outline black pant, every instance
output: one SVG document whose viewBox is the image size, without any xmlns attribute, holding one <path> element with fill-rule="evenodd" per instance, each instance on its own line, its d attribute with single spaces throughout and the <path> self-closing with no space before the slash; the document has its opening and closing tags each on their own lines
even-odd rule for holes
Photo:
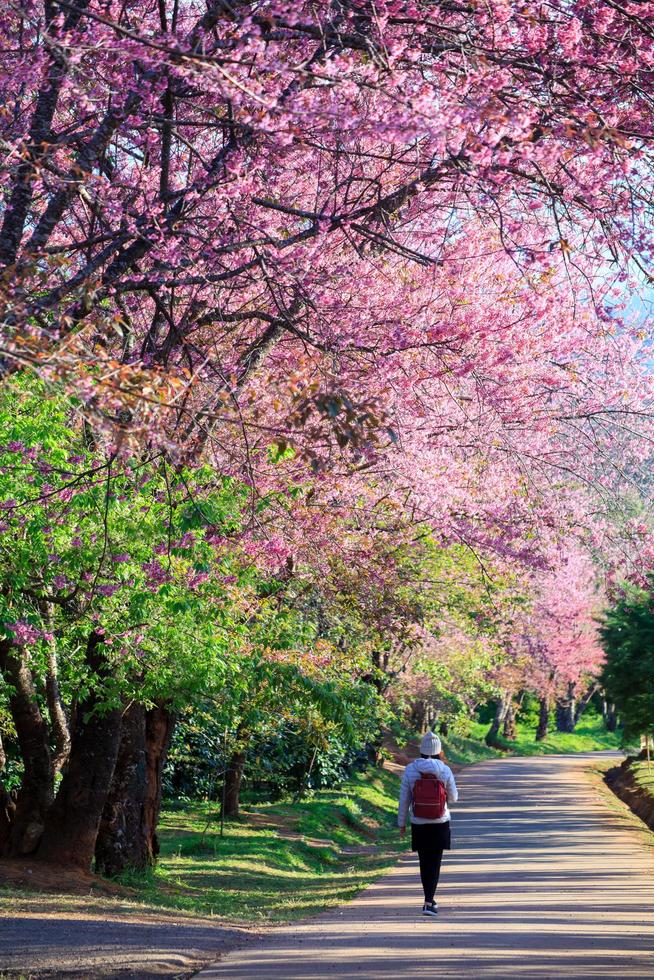
<svg viewBox="0 0 654 980">
<path fill-rule="evenodd" d="M 429 903 L 433 901 L 439 879 L 443 850 L 437 850 L 431 849 L 427 850 L 419 849 L 418 853 L 420 868 L 420 873 L 421 881 L 424 892 L 425 903 Z"/>
</svg>

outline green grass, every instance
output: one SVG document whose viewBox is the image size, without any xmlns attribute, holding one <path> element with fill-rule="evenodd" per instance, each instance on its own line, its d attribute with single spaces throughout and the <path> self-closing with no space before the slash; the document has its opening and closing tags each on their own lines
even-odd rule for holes
<svg viewBox="0 0 654 980">
<path fill-rule="evenodd" d="M 629 767 L 637 785 L 654 798 L 654 761 L 653 759 L 648 767 L 647 761 L 637 761 L 633 760 Z"/>
<path fill-rule="evenodd" d="M 607 771 L 615 765 L 613 760 L 599 759 L 594 761 L 587 771 L 588 777 L 614 818 L 618 821 L 627 829 L 638 834 L 641 844 L 645 847 L 654 855 L 654 834 L 640 818 L 633 813 L 627 804 L 618 798 L 606 783 L 604 778 Z"/>
<path fill-rule="evenodd" d="M 552 728 L 547 738 L 541 742 L 535 741 L 535 725 L 518 724 L 516 742 L 499 740 L 505 751 L 489 748 L 483 741 L 489 726 L 476 722 L 472 724 L 469 736 L 465 738 L 454 736 L 444 739 L 444 747 L 449 760 L 464 765 L 490 758 L 494 758 L 506 755 L 520 755 L 561 754 L 608 750 L 616 750 L 620 748 L 620 734 L 607 732 L 600 714 L 590 713 L 582 716 L 573 733 L 559 733 Z"/>
<path fill-rule="evenodd" d="M 225 824 L 225 837 L 219 837 L 219 813 L 217 805 L 198 803 L 170 806 L 164 810 L 160 826 L 161 854 L 157 869 L 145 878 L 124 878 L 124 883 L 138 887 L 139 900 L 145 904 L 204 915 L 211 914 L 236 919 L 288 920 L 309 915 L 348 900 L 393 864 L 401 847 L 396 828 L 398 778 L 382 769 L 356 776 L 339 789 L 318 791 L 313 798 L 297 803 L 271 804 L 245 807 L 242 820 Z"/>
<path fill-rule="evenodd" d="M 489 747 L 484 743 L 483 738 L 488 726 L 480 726 L 475 723 L 473 731 L 467 736 L 455 735 L 453 734 L 442 738 L 443 748 L 448 761 L 457 765 L 470 765 L 484 760 L 504 756 L 501 751 Z M 481 734 L 477 729 L 482 729 Z"/>
</svg>

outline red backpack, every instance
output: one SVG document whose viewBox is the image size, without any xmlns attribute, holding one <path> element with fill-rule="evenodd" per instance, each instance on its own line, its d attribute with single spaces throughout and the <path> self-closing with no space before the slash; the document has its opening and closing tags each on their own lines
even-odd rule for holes
<svg viewBox="0 0 654 980">
<path fill-rule="evenodd" d="M 423 772 L 418 780 L 414 783 L 412 801 L 412 816 L 424 819 L 435 820 L 441 818 L 445 812 L 446 800 L 446 793 L 444 784 L 435 774 Z"/>
</svg>

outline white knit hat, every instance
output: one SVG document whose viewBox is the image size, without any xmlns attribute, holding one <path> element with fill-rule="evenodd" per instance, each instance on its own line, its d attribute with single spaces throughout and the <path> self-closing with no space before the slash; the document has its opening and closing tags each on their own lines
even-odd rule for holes
<svg viewBox="0 0 654 980">
<path fill-rule="evenodd" d="M 439 737 L 430 730 L 422 738 L 420 746 L 420 751 L 422 755 L 435 756 L 441 752 L 441 742 Z"/>
</svg>

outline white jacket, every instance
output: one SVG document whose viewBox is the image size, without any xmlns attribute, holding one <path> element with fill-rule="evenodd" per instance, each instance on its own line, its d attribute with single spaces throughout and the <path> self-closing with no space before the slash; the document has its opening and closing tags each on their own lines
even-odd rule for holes
<svg viewBox="0 0 654 980">
<path fill-rule="evenodd" d="M 458 799 L 458 792 L 452 771 L 447 765 L 438 759 L 418 758 L 407 766 L 402 776 L 398 814 L 398 826 L 402 827 L 406 825 L 412 798 L 413 786 L 423 772 L 434 773 L 444 784 L 446 793 L 447 803 L 455 803 Z M 442 817 L 433 820 L 411 816 L 411 823 L 418 824 L 428 824 L 443 823 L 450 820 L 450 812 L 446 803 Z"/>
</svg>

